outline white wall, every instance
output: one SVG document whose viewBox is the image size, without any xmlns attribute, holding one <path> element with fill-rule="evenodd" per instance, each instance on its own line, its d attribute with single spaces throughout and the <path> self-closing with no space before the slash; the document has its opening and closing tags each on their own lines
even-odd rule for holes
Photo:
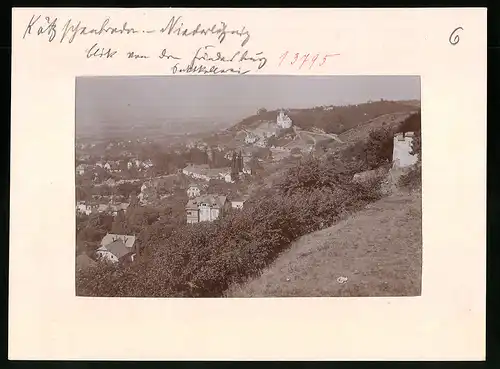
<svg viewBox="0 0 500 369">
<path fill-rule="evenodd" d="M 243 208 L 243 201 L 232 201 L 231 206 L 232 204 L 232 208 L 241 209 Z"/>
<path fill-rule="evenodd" d="M 406 137 L 402 140 L 400 140 L 399 136 L 394 137 L 393 158 L 393 167 L 398 168 L 403 168 L 411 166 L 417 162 L 418 156 L 411 154 L 412 148 L 413 137 Z"/>
<path fill-rule="evenodd" d="M 110 261 L 115 263 L 118 262 L 118 258 L 110 252 L 108 251 L 97 251 L 96 254 L 99 259 L 106 260 Z"/>
<path fill-rule="evenodd" d="M 199 216 L 200 222 L 207 221 L 213 221 L 217 219 L 219 217 L 220 213 L 220 209 L 201 206 L 199 208 Z"/>
<path fill-rule="evenodd" d="M 187 191 L 187 195 L 190 197 L 195 197 L 200 195 L 200 189 L 196 187 L 189 187 Z"/>
</svg>

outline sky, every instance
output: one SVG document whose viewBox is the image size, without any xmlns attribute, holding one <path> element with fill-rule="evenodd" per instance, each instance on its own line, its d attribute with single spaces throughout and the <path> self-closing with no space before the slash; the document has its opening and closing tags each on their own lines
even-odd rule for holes
<svg viewBox="0 0 500 369">
<path fill-rule="evenodd" d="M 304 108 L 322 105 L 340 105 L 361 103 L 371 100 L 399 100 L 420 99 L 420 78 L 415 76 L 278 76 L 246 75 L 248 76 L 124 76 L 102 77 L 78 77 L 76 81 L 76 120 L 77 128 L 90 127 L 106 123 L 145 124 L 169 124 L 169 122 L 196 122 L 205 121 L 225 123 L 236 122 L 264 107 L 269 110 L 280 108 Z"/>
</svg>

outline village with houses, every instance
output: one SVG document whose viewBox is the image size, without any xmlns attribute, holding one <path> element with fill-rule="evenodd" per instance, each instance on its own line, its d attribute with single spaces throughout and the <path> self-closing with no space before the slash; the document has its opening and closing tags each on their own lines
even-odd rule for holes
<svg viewBox="0 0 500 369">
<path fill-rule="evenodd" d="M 215 223 L 235 212 L 245 212 L 249 202 L 257 201 L 261 190 L 269 186 L 285 171 L 309 157 L 318 157 L 347 151 L 369 136 L 374 130 L 401 125 L 420 112 L 415 105 L 400 104 L 402 108 L 383 114 L 366 113 L 358 114 L 362 119 L 348 129 L 339 130 L 337 134 L 315 126 L 307 127 L 295 123 L 293 110 L 284 109 L 256 114 L 251 124 L 208 135 L 206 139 L 186 137 L 184 143 L 160 144 L 151 139 L 122 140 L 116 139 L 111 142 L 90 143 L 77 141 L 75 174 L 76 178 L 77 249 L 76 262 L 77 270 L 86 270 L 98 264 L 109 263 L 122 267 L 132 265 L 140 260 L 153 236 L 149 235 L 153 226 L 161 235 L 163 225 L 168 229 L 178 227 L 195 227 L 200 223 Z M 412 152 L 415 131 L 394 132 L 391 141 L 391 166 L 367 169 L 353 175 L 352 183 L 363 182 L 381 173 L 387 178 L 416 165 L 419 156 Z M 323 112 L 331 113 L 334 107 L 322 107 Z M 366 103 L 368 112 L 372 103 Z"/>
</svg>

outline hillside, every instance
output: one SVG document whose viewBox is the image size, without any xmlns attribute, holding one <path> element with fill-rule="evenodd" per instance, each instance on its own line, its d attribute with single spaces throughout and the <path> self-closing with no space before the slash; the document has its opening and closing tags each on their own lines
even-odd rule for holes
<svg viewBox="0 0 500 369">
<path fill-rule="evenodd" d="M 323 106 L 306 109 L 291 109 L 288 114 L 298 128 L 305 130 L 319 129 L 327 133 L 332 133 L 339 134 L 356 126 L 361 123 L 386 114 L 404 112 L 413 112 L 417 110 L 418 106 L 417 102 L 409 101 L 378 101 L 354 105 L 342 106 Z M 246 118 L 227 130 L 233 132 L 237 132 L 242 130 L 254 128 L 262 121 L 275 121 L 278 110 L 264 111 Z"/>
<path fill-rule="evenodd" d="M 421 190 L 411 193 L 401 192 L 382 199 L 368 206 L 363 210 L 332 226 L 306 235 L 293 242 L 290 248 L 283 252 L 271 266 L 264 270 L 260 276 L 242 285 L 233 285 L 226 293 L 226 297 L 262 297 L 379 296 L 397 296 L 420 295 L 421 265 L 422 254 L 421 205 Z M 340 277 L 346 277 L 347 281 L 343 284 L 336 281 Z"/>
</svg>

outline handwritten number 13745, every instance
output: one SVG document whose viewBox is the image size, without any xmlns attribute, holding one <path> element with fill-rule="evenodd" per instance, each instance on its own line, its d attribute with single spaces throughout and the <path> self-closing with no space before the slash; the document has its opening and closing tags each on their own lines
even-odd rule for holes
<svg viewBox="0 0 500 369">
<path fill-rule="evenodd" d="M 307 62 L 310 70 L 317 61 L 318 59 L 322 60 L 317 64 L 322 67 L 327 61 L 329 57 L 337 56 L 341 54 L 328 54 L 322 55 L 318 53 L 312 55 L 308 53 L 304 54 L 296 53 L 292 54 L 287 51 L 281 55 L 279 59 L 280 59 L 278 66 L 281 66 L 285 61 L 294 66 L 297 62 L 300 70 Z"/>
</svg>

